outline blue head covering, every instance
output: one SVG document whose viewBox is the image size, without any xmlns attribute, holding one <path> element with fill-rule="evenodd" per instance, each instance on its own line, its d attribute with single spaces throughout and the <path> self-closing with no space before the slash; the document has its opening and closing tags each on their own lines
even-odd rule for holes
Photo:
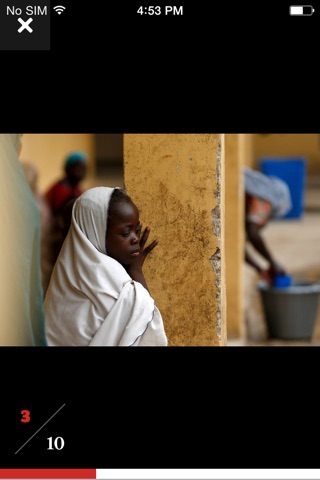
<svg viewBox="0 0 320 480">
<path fill-rule="evenodd" d="M 71 153 L 67 156 L 67 157 L 65 161 L 65 169 L 69 168 L 72 165 L 79 162 L 86 163 L 87 161 L 87 155 L 85 152 L 81 151 L 76 151 Z"/>
</svg>

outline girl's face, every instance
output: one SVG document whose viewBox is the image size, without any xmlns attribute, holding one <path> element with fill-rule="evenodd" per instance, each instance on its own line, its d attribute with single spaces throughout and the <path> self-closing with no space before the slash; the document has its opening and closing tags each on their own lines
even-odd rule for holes
<svg viewBox="0 0 320 480">
<path fill-rule="evenodd" d="M 131 203 L 120 203 L 117 207 L 116 211 L 108 222 L 106 238 L 106 247 L 108 256 L 113 258 L 123 265 L 129 265 L 133 263 L 139 255 L 140 251 L 140 246 L 139 244 L 141 232 L 141 223 L 139 219 L 139 212 L 135 205 Z"/>
</svg>

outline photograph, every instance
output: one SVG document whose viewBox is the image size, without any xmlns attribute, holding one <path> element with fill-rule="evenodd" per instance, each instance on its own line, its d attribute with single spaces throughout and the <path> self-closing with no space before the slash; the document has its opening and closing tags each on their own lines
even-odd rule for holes
<svg viewBox="0 0 320 480">
<path fill-rule="evenodd" d="M 95 346 L 320 346 L 319 314 L 320 276 L 319 249 L 320 134 L 1 134 L 2 203 L 5 212 L 2 238 L 3 264 L 1 279 L 2 303 L 1 346 L 85 347 Z"/>
</svg>

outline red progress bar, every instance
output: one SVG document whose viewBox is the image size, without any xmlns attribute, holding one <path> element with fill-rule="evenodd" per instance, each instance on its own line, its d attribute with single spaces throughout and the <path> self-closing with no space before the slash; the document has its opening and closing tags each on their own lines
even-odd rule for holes
<svg viewBox="0 0 320 480">
<path fill-rule="evenodd" d="M 0 478 L 3 479 L 96 479 L 96 469 L 0 469 Z"/>
</svg>

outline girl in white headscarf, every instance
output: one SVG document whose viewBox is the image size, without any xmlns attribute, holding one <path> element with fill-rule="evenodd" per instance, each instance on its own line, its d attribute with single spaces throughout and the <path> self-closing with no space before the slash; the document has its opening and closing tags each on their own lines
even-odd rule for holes
<svg viewBox="0 0 320 480">
<path fill-rule="evenodd" d="M 141 237 L 142 226 L 137 208 L 128 195 L 118 188 L 96 187 L 88 190 L 75 201 L 72 212 L 71 226 L 54 268 L 44 303 L 48 345 L 56 346 L 167 346 L 167 340 L 160 312 L 149 292 L 142 270 L 144 260 L 157 244 L 157 239 L 145 248 L 150 231 L 149 227 L 145 228 Z"/>
</svg>

